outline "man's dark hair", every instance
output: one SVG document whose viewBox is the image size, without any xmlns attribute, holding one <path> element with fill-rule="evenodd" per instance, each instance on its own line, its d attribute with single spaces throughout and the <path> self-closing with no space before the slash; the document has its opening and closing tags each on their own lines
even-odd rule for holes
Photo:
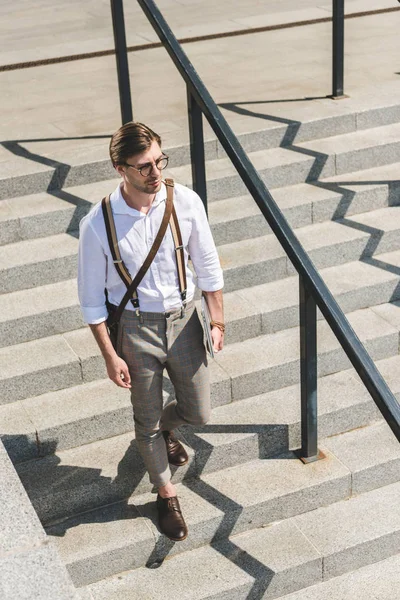
<svg viewBox="0 0 400 600">
<path fill-rule="evenodd" d="M 122 165 L 126 163 L 129 157 L 147 150 L 155 140 L 161 147 L 161 137 L 144 124 L 137 122 L 128 122 L 119 128 L 113 135 L 111 139 L 109 148 L 110 156 L 113 166 Z"/>
</svg>

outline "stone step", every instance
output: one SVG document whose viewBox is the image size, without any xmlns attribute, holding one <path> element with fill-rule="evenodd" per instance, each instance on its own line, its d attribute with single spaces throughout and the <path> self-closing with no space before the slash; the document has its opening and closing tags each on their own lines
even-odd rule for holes
<svg viewBox="0 0 400 600">
<path fill-rule="evenodd" d="M 398 162 L 380 166 L 375 165 L 367 169 L 363 168 L 359 170 L 344 173 L 325 178 L 318 182 L 314 182 L 314 185 L 322 184 L 326 189 L 330 189 L 340 191 L 342 187 L 346 188 L 348 187 L 354 191 L 363 189 L 363 187 L 371 185 L 382 185 L 388 187 L 391 194 L 398 191 L 399 183 L 396 173 Z"/>
<path fill-rule="evenodd" d="M 272 149 L 262 149 L 248 154 L 250 160 L 269 189 L 295 185 L 316 179 L 313 175 L 315 158 L 305 153 L 295 152 L 287 148 L 276 148 Z M 207 161 L 206 165 L 207 183 L 207 196 L 209 202 L 242 195 L 246 193 L 247 189 L 229 158 L 219 158 Z M 191 188 L 192 183 L 191 166 L 187 164 L 179 167 L 170 167 L 169 172 L 172 178 Z M 326 178 L 335 175 L 334 162 L 332 158 L 328 163 L 323 173 Z"/>
<path fill-rule="evenodd" d="M 319 201 L 313 201 L 313 221 L 334 220 L 360 213 L 366 212 L 386 206 L 394 206 L 399 204 L 400 192 L 400 186 L 398 180 L 399 163 L 387 165 L 341 174 L 311 182 L 309 186 L 319 189 L 321 194 L 334 193 L 340 196 L 330 200 L 322 195 Z"/>
<path fill-rule="evenodd" d="M 370 542 L 375 542 L 374 552 L 379 551 L 384 538 L 393 531 L 395 539 L 390 546 L 391 552 L 398 547 L 400 524 L 395 515 L 400 483 L 400 451 L 397 441 L 385 423 L 377 423 L 367 428 L 367 433 L 362 429 L 321 441 L 326 458 L 306 467 L 292 454 L 286 453 L 267 460 L 258 460 L 209 474 L 204 474 L 197 480 L 187 480 L 177 486 L 182 508 L 186 517 L 190 534 L 182 544 L 171 544 L 158 532 L 153 493 L 148 493 L 131 497 L 126 501 L 87 512 L 48 528 L 48 533 L 56 538 L 60 553 L 76 585 L 82 586 L 104 577 L 159 561 L 167 555 L 171 556 L 245 532 L 257 536 L 257 528 L 267 526 L 289 528 L 292 534 L 296 525 L 318 550 L 318 554 L 333 560 L 328 571 L 330 577 L 341 574 L 347 559 L 354 559 L 354 568 L 362 566 L 362 550 L 358 546 L 369 543 L 369 553 L 373 554 Z M 360 482 L 364 475 L 368 482 L 367 489 L 352 486 L 351 448 L 354 444 L 364 458 L 369 453 L 363 443 L 368 442 L 378 443 L 377 456 L 367 462 L 364 474 L 360 455 L 356 467 Z M 275 542 L 266 544 L 271 552 L 279 552 L 280 545 L 278 533 Z M 340 539 L 337 522 L 348 525 L 347 535 Z M 361 505 L 364 509 L 357 520 L 357 508 Z M 327 536 L 321 535 L 325 524 Z M 311 529 L 315 517 L 316 527 Z"/>
<path fill-rule="evenodd" d="M 61 139 L 56 147 L 43 148 L 40 162 L 18 155 L 14 155 L 11 151 L 9 160 L 4 160 L 0 166 L 0 199 L 17 197 L 23 194 L 32 194 L 41 193 L 48 189 L 51 193 L 62 188 L 76 186 L 91 182 L 97 182 L 111 179 L 115 174 L 109 159 L 108 146 L 105 139 L 88 147 L 88 139 L 80 144 L 78 139 L 74 141 L 74 147 Z M 277 147 L 281 145 L 288 128 L 286 124 L 275 124 L 262 131 L 257 130 L 239 136 L 247 151 L 251 151 Z M 170 164 L 177 166 L 190 164 L 190 149 L 188 143 L 173 147 L 163 147 L 170 158 Z M 205 146 L 206 160 L 213 160 L 223 153 L 221 145 L 214 139 L 206 139 Z M 356 129 L 355 114 L 347 118 L 340 115 L 339 119 L 329 119 L 332 125 L 336 121 L 342 121 L 338 131 L 350 131 Z M 310 129 L 310 136 L 304 135 L 299 139 L 307 140 L 314 137 Z M 332 130 L 336 133 L 335 125 Z"/>
<path fill-rule="evenodd" d="M 242 341 L 251 337 L 250 333 L 256 325 L 256 318 L 261 319 L 261 323 L 257 324 L 259 333 L 273 333 L 299 324 L 299 292 L 298 275 L 256 286 L 225 295 L 225 311 L 229 327 L 227 333 L 228 342 Z M 367 262 L 356 261 L 320 270 L 321 276 L 345 313 L 393 301 L 399 298 L 400 251 L 376 255 Z M 243 323 L 239 320 L 233 320 L 233 314 L 242 315 Z M 322 318 L 322 314 L 318 311 L 317 318 Z"/>
<path fill-rule="evenodd" d="M 84 325 L 79 306 L 76 278 L 69 280 L 7 294 L 0 295 L 0 347 L 17 344 L 78 329 Z M 298 275 L 225 294 L 224 298 L 225 312 L 225 320 L 228 326 L 225 340 L 227 344 L 240 341 L 266 333 L 271 333 L 297 325 L 299 317 Z M 344 311 L 348 312 L 386 302 L 392 302 L 400 297 L 396 267 L 400 267 L 400 251 L 373 256 L 370 263 L 355 261 L 321 270 L 320 274 Z"/>
<path fill-rule="evenodd" d="M 107 377 L 104 361 L 92 334 L 88 328 L 82 328 L 62 335 L 56 335 L 0 349 L 0 404 L 6 404 L 20 400 L 80 385 Z M 214 405 L 230 402 L 231 396 L 230 381 L 228 375 L 218 366 L 216 362 L 212 360 L 211 365 L 212 398 Z"/>
<path fill-rule="evenodd" d="M 321 165 L 321 173 L 315 173 L 314 179 L 318 179 L 319 175 L 330 176 L 329 160 L 334 158 L 336 175 L 340 175 L 354 171 L 371 168 L 398 162 L 400 158 L 400 122 L 388 125 L 340 135 L 333 137 L 297 144 L 298 151 L 302 151 L 317 158 Z"/>
<path fill-rule="evenodd" d="M 23 240 L 49 236 L 78 230 L 80 220 L 105 194 L 113 191 L 119 180 L 111 180 L 84 185 L 50 193 L 36 194 L 14 198 L 0 202 L 0 245 L 10 244 Z M 248 195 L 232 200 L 228 199 L 210 204 L 209 217 L 214 238 L 217 245 L 268 233 L 268 225 L 253 199 Z M 275 190 L 276 199 L 293 227 L 298 227 L 312 223 L 312 201 L 331 205 L 336 198 L 338 204 L 341 196 L 334 192 L 322 190 L 303 184 L 292 189 Z M 375 193 L 384 204 L 384 197 L 388 195 L 383 185 L 372 186 Z"/>
<path fill-rule="evenodd" d="M 11 198 L 0 203 L 0 244 L 3 245 L 41 237 L 45 237 L 78 230 L 80 219 L 98 202 L 107 194 L 114 191 L 120 179 L 111 179 L 103 181 L 86 184 L 65 189 Z M 239 233 L 236 221 L 243 218 L 247 219 L 249 228 L 254 224 L 262 234 L 263 230 L 258 221 L 265 222 L 256 204 L 249 195 L 240 199 L 238 206 L 238 211 L 232 224 L 226 213 L 228 205 L 226 201 L 211 208 L 210 219 L 213 223 L 213 233 L 217 242 L 219 238 L 228 237 L 229 241 L 233 241 Z M 287 194 L 280 193 L 284 210 L 287 204 L 289 216 L 300 202 L 295 197 L 302 193 L 301 204 L 309 203 L 305 197 L 306 190 L 311 186 L 298 186 L 305 189 L 293 190 L 291 200 L 284 202 Z M 295 215 L 291 222 L 294 227 L 310 223 L 310 205 L 307 211 L 309 217 Z M 330 199 L 338 195 L 330 192 L 324 195 Z M 258 214 L 259 220 L 255 220 L 254 216 Z M 314 196 L 319 193 L 316 189 Z M 379 189 L 383 186 L 374 186 Z M 314 193 L 311 187 L 310 194 Z M 324 196 L 320 191 L 319 196 Z M 229 230 L 224 234 L 225 229 Z"/>
<path fill-rule="evenodd" d="M 0 247 L 0 289 L 3 294 L 65 280 L 76 276 L 78 241 L 76 232 L 72 235 L 66 233 L 48 237 L 22 241 L 6 245 Z"/>
<path fill-rule="evenodd" d="M 126 498 L 135 498 L 135 503 L 141 504 L 142 497 L 151 503 L 154 497 L 149 491 L 150 486 L 142 464 L 134 445 L 130 445 L 131 435 L 126 435 L 124 440 L 121 435 L 113 445 L 111 440 L 96 443 L 70 451 L 61 452 L 59 456 L 49 457 L 40 461 L 33 461 L 17 466 L 17 472 L 42 522 L 47 525 L 90 510 L 123 500 L 126 505 Z M 247 473 L 246 481 L 253 476 L 260 475 L 259 484 L 268 475 L 262 475 L 263 470 L 269 471 L 272 479 L 274 465 L 277 470 L 278 464 L 277 459 L 264 460 L 257 459 L 241 465 L 231 467 L 217 472 L 217 479 L 226 482 L 227 476 L 230 482 L 232 476 Z M 324 473 L 323 479 L 340 478 L 346 490 L 345 496 L 341 496 L 340 485 L 338 488 L 340 497 L 347 497 L 350 472 L 329 454 L 327 461 L 320 461 L 318 470 Z M 190 465 L 175 470 L 174 479 L 180 481 L 185 480 L 185 485 L 180 486 L 180 495 L 184 494 L 183 490 L 200 484 L 200 480 L 190 477 Z M 132 461 L 135 461 L 134 477 L 129 477 L 129 485 L 125 484 L 124 489 L 118 493 L 118 485 L 127 468 L 132 471 Z M 285 468 L 295 467 L 295 462 L 292 455 L 284 460 Z M 272 484 L 266 486 L 266 493 L 278 494 L 277 486 Z M 302 485 L 310 486 L 309 476 L 303 470 Z M 210 477 L 215 473 L 202 475 L 201 481 Z M 301 475 L 301 471 L 297 469 L 297 480 Z M 213 484 L 203 483 L 208 489 Z M 254 502 L 247 497 L 246 502 Z M 297 481 L 294 475 L 292 484 Z M 240 487 L 243 495 L 244 490 Z"/>
<path fill-rule="evenodd" d="M 0 202 L 0 245 L 15 243 L 19 241 L 56 235 L 78 230 L 81 218 L 88 212 L 95 202 L 99 202 L 110 184 L 111 188 L 116 187 L 118 179 L 111 182 L 103 182 L 62 190 L 20 196 Z"/>
<path fill-rule="evenodd" d="M 88 327 L 77 330 L 0 349 L 0 403 L 4 404 L 106 377 L 104 360 Z M 271 334 L 267 334 L 229 345 L 212 361 L 214 388 L 214 405 L 226 403 L 230 398 L 241 399 L 297 383 L 299 368 L 299 337 L 298 328 L 293 327 Z M 370 308 L 351 312 L 348 317 L 355 330 L 375 360 L 398 354 L 399 327 L 395 324 L 399 308 L 393 305 L 393 324 L 388 323 L 385 315 L 381 317 Z M 347 368 L 349 363 L 337 341 L 324 320 L 318 323 L 319 349 L 319 370 L 321 376 Z"/>
<path fill-rule="evenodd" d="M 57 335 L 0 349 L 0 404 L 5 404 L 29 397 L 69 387 L 82 383 L 83 377 L 80 360 L 63 335 Z"/>
<path fill-rule="evenodd" d="M 45 150 L 38 161 L 23 157 L 10 154 L 11 158 L 2 162 L 0 166 L 0 200 L 18 197 L 22 194 L 40 194 L 47 191 L 51 194 L 56 193 L 61 189 L 109 180 L 115 177 L 115 172 L 110 162 L 107 143 L 97 143 L 89 147 L 86 139 L 84 145 L 77 141 L 74 148 L 66 146 L 64 140 L 60 140 L 61 146 Z M 279 126 L 274 125 L 264 130 L 250 131 L 238 136 L 247 152 L 269 148 L 275 148 L 280 146 L 285 138 L 288 127 L 284 124 Z M 163 148 L 170 159 L 170 164 L 177 168 L 181 166 L 190 164 L 190 148 L 187 144 Z M 207 160 L 215 160 L 225 152 L 215 138 L 205 140 L 205 154 Z M 346 131 L 355 129 L 355 115 L 345 118 L 341 115 L 337 120 L 339 124 L 339 131 Z M 318 126 L 309 128 L 309 136 L 306 131 L 308 125 L 304 125 L 304 132 L 301 137 L 305 140 L 310 139 L 316 132 L 321 130 Z M 334 124 L 333 131 L 337 132 Z M 329 121 L 336 121 L 335 117 Z"/>
<path fill-rule="evenodd" d="M 233 400 L 238 400 L 298 383 L 299 371 L 299 328 L 291 328 L 272 334 L 264 335 L 238 343 L 227 345 L 223 352 L 217 355 L 215 361 L 231 378 Z M 379 315 L 373 310 L 368 308 L 348 313 L 347 318 L 374 361 L 398 354 L 398 341 L 399 327 L 393 324 L 400 310 L 396 305 L 393 310 L 392 323 L 388 322 L 387 318 Z M 321 376 L 349 368 L 350 364 L 348 359 L 326 322 L 319 321 L 317 327 L 318 351 L 318 371 Z"/>
<path fill-rule="evenodd" d="M 34 507 L 43 523 L 53 522 L 91 509 L 95 506 L 102 506 L 120 501 L 132 495 L 140 495 L 152 488 L 142 459 L 135 443 L 133 433 L 130 432 L 57 453 L 38 460 L 29 461 L 15 466 Z M 172 482 L 178 483 L 195 471 L 195 459 L 193 450 L 186 446 L 189 457 L 189 463 L 181 468 L 171 467 Z"/>
<path fill-rule="evenodd" d="M 109 380 L 99 380 L 5 405 L 0 406 L 1 438 L 13 462 L 18 463 L 130 432 L 134 439 L 132 412 L 129 393 L 125 390 L 118 388 Z M 283 389 L 232 403 L 229 396 L 224 399 L 229 403 L 215 407 L 206 429 L 181 428 L 181 436 L 185 443 L 196 450 L 196 469 L 203 472 L 219 469 L 221 463 L 231 466 L 258 456 L 266 456 L 300 446 L 300 392 L 298 384 Z M 319 435 L 324 437 L 367 424 L 381 416 L 362 383 L 357 382 L 351 371 L 319 378 Z M 399 395 L 400 385 L 397 375 L 400 371 L 400 356 L 377 362 L 379 367 L 390 379 L 392 392 Z M 212 395 L 214 400 L 217 383 L 214 379 L 212 386 Z M 347 389 L 346 394 L 342 394 L 343 387 Z"/>
<path fill-rule="evenodd" d="M 340 135 L 268 150 L 260 150 L 249 153 L 249 158 L 269 189 L 313 181 L 364 169 L 400 162 L 400 123 L 389 125 Z M 207 161 L 207 185 L 208 197 L 210 201 L 241 195 L 247 190 L 228 157 Z M 185 165 L 180 167 L 173 167 L 170 171 L 173 177 L 185 185 L 191 185 L 191 166 Z"/>
<path fill-rule="evenodd" d="M 101 505 L 141 493 L 150 484 L 133 439 L 131 409 L 129 405 L 129 394 L 115 393 L 104 382 L 85 387 L 85 410 L 77 417 L 79 406 L 79 390 L 63 391 L 54 398 L 54 406 L 49 409 L 52 397 L 43 397 L 23 403 L 9 411 L 2 410 L 8 433 L 3 440 L 12 457 L 25 460 L 44 452 L 58 452 L 39 461 L 30 461 L 17 465 L 18 473 L 42 519 L 46 521 L 87 510 L 94 505 Z M 285 450 L 300 447 L 300 393 L 297 385 L 216 408 L 208 425 L 200 430 L 181 429 L 182 440 L 197 452 L 195 461 L 175 473 L 175 477 L 195 477 L 201 474 L 233 466 L 259 457 L 264 458 Z M 337 374 L 320 380 L 320 436 L 336 434 L 354 427 L 362 427 L 381 416 L 362 384 L 350 372 Z M 392 391 L 400 396 L 399 356 L 378 363 L 384 377 L 388 378 Z M 66 450 L 61 448 L 80 444 L 87 444 Z M 64 405 L 65 415 L 59 415 Z M 120 430 L 129 432 L 118 435 Z M 101 471 L 108 476 L 99 476 Z M 35 439 L 31 426 L 35 428 Z M 52 497 L 58 497 L 54 504 Z M 110 406 L 105 408 L 107 399 Z"/>
<path fill-rule="evenodd" d="M 9 160 L 4 160 L 0 166 L 0 199 L 14 198 L 26 194 L 42 193 L 46 190 L 54 191 L 64 188 L 110 179 L 115 175 L 109 159 L 106 141 L 93 140 L 74 141 L 59 139 L 56 144 L 45 144 L 37 155 L 36 144 L 32 155 L 22 156 L 20 147 L 15 155 L 11 149 Z M 393 91 L 385 96 L 380 95 L 371 103 L 366 103 L 361 109 L 359 105 L 349 106 L 343 111 L 337 107 L 316 105 L 300 107 L 299 111 L 295 110 L 291 120 L 283 119 L 284 123 L 260 121 L 256 118 L 234 128 L 240 142 L 248 153 L 267 149 L 271 149 L 311 140 L 336 136 L 398 122 L 399 116 L 399 105 L 393 102 Z M 169 155 L 171 164 L 177 167 L 189 164 L 190 158 L 186 135 L 175 141 L 171 140 L 164 146 L 164 151 Z M 216 139 L 210 128 L 205 127 L 205 153 L 207 161 L 226 156 L 220 144 Z"/>
<path fill-rule="evenodd" d="M 381 600 L 391 600 L 393 597 L 393 590 L 398 589 L 400 582 L 400 554 L 398 554 L 386 559 L 361 568 L 357 570 L 318 584 L 312 586 L 291 594 L 284 596 L 284 600 L 343 600 L 350 593 L 352 598 L 374 598 Z M 101 596 L 92 596 L 100 599 Z"/>
<path fill-rule="evenodd" d="M 18 344 L 78 329 L 84 326 L 79 304 L 76 278 L 50 284 L 0 295 L 0 347 Z"/>
<path fill-rule="evenodd" d="M 347 181 L 341 182 L 338 177 L 325 179 L 319 181 L 272 189 L 270 193 L 293 229 L 325 221 L 336 220 L 356 214 L 372 211 L 389 206 L 394 206 L 400 204 L 400 186 L 397 181 L 400 163 L 378 168 L 372 172 L 368 170 L 355 173 L 348 173 L 344 176 Z M 210 203 L 208 211 L 213 234 L 217 245 L 225 244 L 270 233 L 270 229 L 251 196 L 241 196 Z"/>
<path fill-rule="evenodd" d="M 256 458 L 267 458 L 289 450 L 294 450 L 301 447 L 301 410 L 300 387 L 296 385 L 236 402 L 214 409 L 210 422 L 202 429 L 181 428 L 183 437 L 196 453 L 197 468 L 203 473 L 218 471 L 220 466 L 228 467 L 243 463 Z M 377 442 L 382 427 L 365 427 L 382 417 L 363 384 L 354 373 L 350 370 L 320 378 L 318 382 L 318 435 L 320 439 L 337 435 L 364 427 L 363 431 L 369 432 L 364 440 Z M 400 397 L 400 383 L 397 372 L 400 363 L 399 356 L 377 362 L 378 368 L 391 376 L 391 388 L 396 397 Z M 382 457 L 386 448 L 395 453 L 395 448 L 400 449 L 393 436 L 388 430 L 387 437 L 394 440 L 382 448 L 382 452 L 370 454 L 369 461 L 372 465 L 377 456 Z M 352 468 L 354 475 L 353 485 L 356 486 L 356 470 L 362 458 L 361 470 L 368 464 L 360 447 L 354 459 Z M 398 460 L 393 466 L 393 473 L 399 468 Z M 367 482 L 363 480 L 360 485 L 367 489 Z"/>
<path fill-rule="evenodd" d="M 133 426 L 133 418 L 129 392 L 118 387 L 109 380 L 105 379 L 75 386 L 2 406 L 0 410 L 2 426 L 1 431 L 1 438 L 11 459 L 15 463 L 41 457 L 62 450 L 82 445 L 131 431 Z"/>
<path fill-rule="evenodd" d="M 399 493 L 399 485 L 395 484 L 356 498 L 352 498 L 270 526 L 231 536 L 226 540 L 180 554 L 164 561 L 159 569 L 135 568 L 133 552 L 128 553 L 131 565 L 129 572 L 90 585 L 85 589 L 93 600 L 140 600 L 151 590 L 154 598 L 161 594 L 167 600 L 175 598 L 178 585 L 182 600 L 200 599 L 204 598 L 241 600 L 252 597 L 256 598 L 294 600 L 343 600 L 347 598 L 375 598 L 381 600 L 391 600 L 400 582 L 400 556 L 398 552 L 399 526 L 395 495 Z M 331 548 L 344 574 L 333 576 L 331 570 L 325 571 L 324 563 L 332 564 Z M 90 576 L 89 569 L 76 568 L 70 563 L 69 568 L 74 577 L 84 580 Z M 334 516 L 345 520 L 349 530 L 342 543 L 334 543 L 343 534 Z M 139 529 L 142 523 L 139 517 L 131 521 L 137 532 L 135 537 L 141 541 L 147 532 Z M 124 559 L 109 543 L 108 553 L 120 564 Z M 385 509 L 397 520 L 393 526 L 386 520 Z M 325 520 L 331 529 L 326 535 L 320 522 Z M 84 562 L 84 550 L 80 549 L 75 556 Z M 110 571 L 110 562 L 103 561 L 105 572 Z M 313 516 L 320 520 L 313 529 Z M 137 516 L 126 511 L 126 518 Z M 121 529 L 121 538 L 125 538 L 126 532 Z M 317 536 L 317 546 L 312 542 Z M 93 560 L 94 568 L 99 567 Z M 104 577 L 101 572 L 96 576 Z"/>
<path fill-rule="evenodd" d="M 388 207 L 345 219 L 341 221 L 318 223 L 299 228 L 294 231 L 316 266 L 320 269 L 369 256 L 377 249 L 381 252 L 387 252 L 398 249 L 400 244 L 400 224 L 397 228 L 399 207 Z M 0 283 L 3 294 L 65 280 L 76 276 L 77 253 L 78 241 L 75 236 L 64 233 L 48 237 L 22 241 L 0 247 Z M 241 288 L 282 278 L 295 273 L 294 269 L 275 236 L 271 235 L 262 236 L 219 246 L 219 255 L 224 271 L 225 293 Z M 367 224 L 376 223 L 375 227 Z"/>
<path fill-rule="evenodd" d="M 327 222 L 306 226 L 295 230 L 295 234 L 317 268 L 321 269 L 372 256 L 376 252 L 391 252 L 399 249 L 398 239 L 400 239 L 398 225 L 400 207 L 389 207 L 347 218 L 336 222 Z M 218 250 L 224 274 L 226 292 L 247 288 L 258 283 L 266 283 L 297 273 L 276 238 L 272 234 L 221 246 Z"/>
<path fill-rule="evenodd" d="M 320 222 L 371 210 L 398 203 L 400 194 L 400 186 L 395 185 L 400 165 L 396 164 L 372 170 L 348 174 L 350 184 L 342 185 L 333 178 L 321 181 L 316 184 L 300 184 L 271 190 L 272 195 L 291 225 L 296 228 L 316 222 Z M 113 179 L 53 191 L 11 198 L 0 203 L 0 245 L 9 244 L 24 240 L 55 235 L 77 230 L 81 218 L 106 194 L 114 190 L 119 180 Z M 215 241 L 219 245 L 265 234 L 269 229 L 255 202 L 250 195 L 209 203 L 209 217 Z M 364 182 L 369 179 L 371 183 L 362 185 L 359 181 Z"/>
<path fill-rule="evenodd" d="M 370 238 L 367 246 L 364 251 L 364 256 L 372 256 L 377 252 L 381 253 L 390 252 L 398 235 L 397 224 L 400 214 L 400 207 L 395 206 L 381 209 L 363 214 L 359 214 L 347 217 L 339 222 L 348 227 L 363 231 L 369 234 Z"/>
<path fill-rule="evenodd" d="M 207 546 L 197 550 L 179 555 L 173 560 L 167 560 L 161 569 L 155 569 L 141 568 L 125 574 L 119 579 L 107 579 L 100 583 L 82 589 L 83 595 L 81 600 L 140 600 L 158 598 L 162 598 L 166 600 L 175 600 L 179 588 L 179 600 L 233 600 L 247 598 L 254 583 L 254 578 L 232 560 L 224 557 L 219 550 Z M 134 520 L 139 528 L 138 519 Z"/>
<path fill-rule="evenodd" d="M 400 546 L 400 514 L 397 508 L 400 490 L 400 486 L 398 482 L 359 495 L 349 500 L 318 509 L 308 514 L 304 514 L 294 518 L 294 522 L 304 534 L 324 557 L 324 577 L 328 579 L 391 556 L 399 552 Z M 397 474 L 400 473 L 399 465 L 397 465 Z"/>
</svg>

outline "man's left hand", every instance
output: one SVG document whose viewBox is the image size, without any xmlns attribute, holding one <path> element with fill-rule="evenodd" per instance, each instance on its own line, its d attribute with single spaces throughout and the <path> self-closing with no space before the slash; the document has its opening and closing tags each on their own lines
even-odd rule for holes
<svg viewBox="0 0 400 600">
<path fill-rule="evenodd" d="M 213 348 L 215 353 L 217 353 L 223 349 L 224 341 L 224 334 L 218 327 L 214 326 L 211 331 L 211 335 L 213 343 Z"/>
</svg>

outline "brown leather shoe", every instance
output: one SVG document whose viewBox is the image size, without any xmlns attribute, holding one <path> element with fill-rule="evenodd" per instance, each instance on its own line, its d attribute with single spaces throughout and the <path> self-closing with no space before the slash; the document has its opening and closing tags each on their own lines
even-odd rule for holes
<svg viewBox="0 0 400 600">
<path fill-rule="evenodd" d="M 188 463 L 188 456 L 184 448 L 180 442 L 175 437 L 172 432 L 167 431 L 163 431 L 163 435 L 166 443 L 167 448 L 168 462 L 172 465 L 177 467 L 182 466 Z"/>
<path fill-rule="evenodd" d="M 157 498 L 157 504 L 159 527 L 161 531 L 165 536 L 174 541 L 181 541 L 185 540 L 188 534 L 188 530 L 181 511 L 178 499 L 177 497 L 163 498 L 158 493 Z"/>
</svg>

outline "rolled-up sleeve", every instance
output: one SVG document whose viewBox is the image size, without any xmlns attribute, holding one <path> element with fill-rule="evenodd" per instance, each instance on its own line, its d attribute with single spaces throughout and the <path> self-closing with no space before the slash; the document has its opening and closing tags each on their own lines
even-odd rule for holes
<svg viewBox="0 0 400 600">
<path fill-rule="evenodd" d="M 78 259 L 78 293 L 80 305 L 84 321 L 89 324 L 97 324 L 105 321 L 108 315 L 105 303 L 105 294 L 107 263 L 107 259 L 99 238 L 93 228 L 87 216 L 81 221 L 80 228 L 80 233 Z"/>
<path fill-rule="evenodd" d="M 208 291 L 212 292 L 222 289 L 224 284 L 222 271 L 218 255 L 212 235 L 205 210 L 201 199 L 196 194 L 193 209 L 193 216 L 192 227 L 188 245 L 189 252 L 196 274 L 198 287 L 203 291 Z"/>
</svg>

